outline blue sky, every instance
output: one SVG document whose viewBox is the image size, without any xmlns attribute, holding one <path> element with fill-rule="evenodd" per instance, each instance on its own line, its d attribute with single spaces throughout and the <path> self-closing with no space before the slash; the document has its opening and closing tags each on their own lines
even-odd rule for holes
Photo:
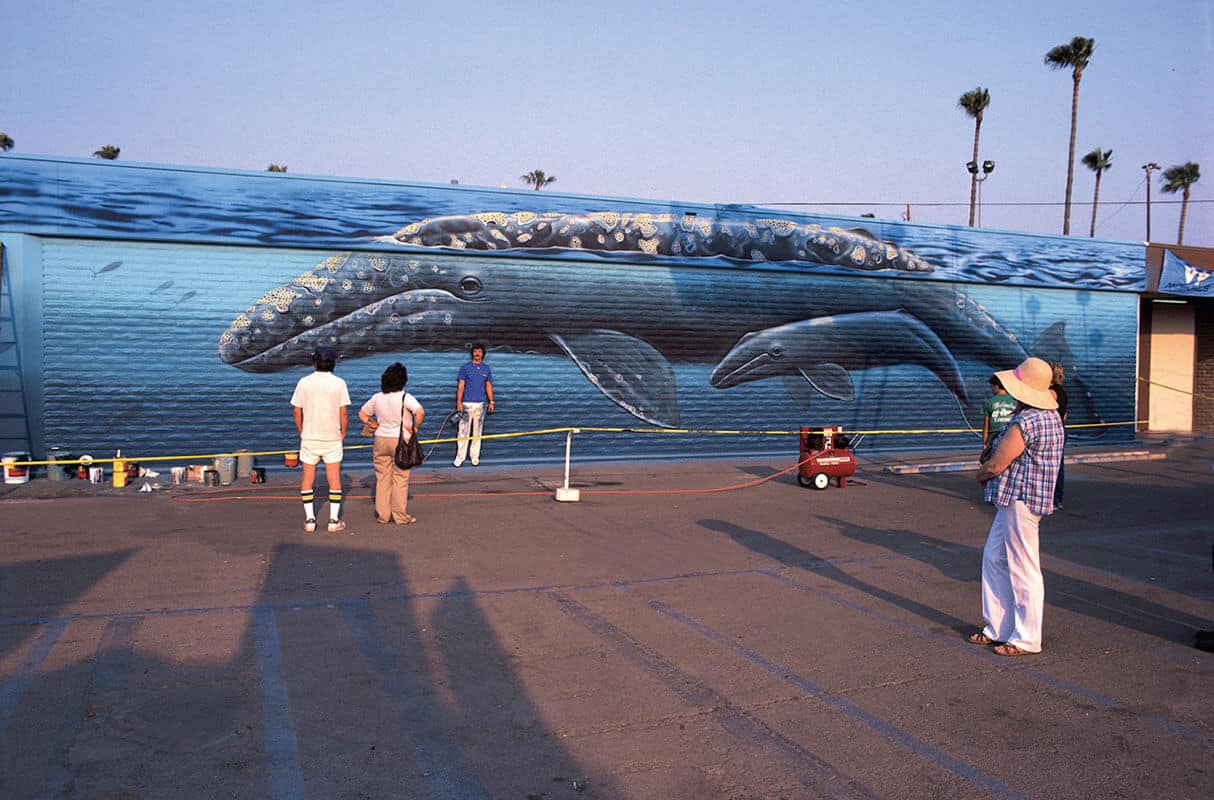
<svg viewBox="0 0 1214 800">
<path fill-rule="evenodd" d="M 1199 162 L 1206 177 L 1193 190 L 1184 243 L 1214 247 L 1214 5 L 1211 0 L 959 2 L 715 2 L 394 2 L 378 0 L 348 4 L 254 0 L 193 3 L 0 0 L 4 65 L 0 73 L 0 126 L 24 153 L 85 156 L 107 142 L 122 147 L 122 160 L 260 170 L 275 161 L 296 173 L 520 187 L 519 175 L 537 167 L 559 178 L 551 189 L 584 194 L 727 203 L 815 203 L 804 210 L 898 218 L 908 201 L 916 222 L 966 223 L 973 124 L 956 105 L 960 94 L 979 85 L 991 91 L 979 157 L 998 163 L 984 190 L 983 223 L 989 228 L 1061 233 L 1071 92 L 1070 74 L 1043 65 L 1045 51 L 1078 35 L 1094 37 L 1098 47 L 1081 83 L 1072 233 L 1088 235 L 1094 177 L 1078 158 L 1096 146 L 1113 150 L 1113 167 L 1103 179 L 1096 236 L 1139 242 L 1145 237 L 1144 163 Z M 1180 197 L 1163 194 L 1154 173 L 1152 239 L 1175 242 Z"/>
</svg>

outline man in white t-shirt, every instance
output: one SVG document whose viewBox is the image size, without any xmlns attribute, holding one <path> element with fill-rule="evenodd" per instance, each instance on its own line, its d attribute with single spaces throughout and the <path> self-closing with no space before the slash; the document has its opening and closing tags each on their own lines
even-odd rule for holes
<svg viewBox="0 0 1214 800">
<path fill-rule="evenodd" d="M 347 524 L 339 518 L 342 495 L 341 476 L 342 444 L 347 432 L 349 396 L 345 381 L 333 374 L 336 358 L 334 348 L 321 344 L 312 354 L 315 371 L 298 381 L 291 400 L 296 427 L 300 435 L 300 461 L 302 465 L 301 496 L 305 514 L 304 532 L 313 532 L 316 528 L 313 488 L 316 474 L 316 465 L 323 459 L 329 488 L 330 514 L 327 530 L 332 534 L 344 530 Z"/>
</svg>

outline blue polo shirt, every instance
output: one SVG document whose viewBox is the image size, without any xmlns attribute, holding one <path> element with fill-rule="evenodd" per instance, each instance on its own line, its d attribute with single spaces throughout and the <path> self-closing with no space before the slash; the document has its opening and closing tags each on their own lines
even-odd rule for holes
<svg viewBox="0 0 1214 800">
<path fill-rule="evenodd" d="M 487 397 L 485 385 L 492 382 L 492 369 L 485 363 L 477 364 L 471 361 L 464 364 L 459 370 L 458 379 L 464 381 L 463 402 L 487 402 Z"/>
</svg>

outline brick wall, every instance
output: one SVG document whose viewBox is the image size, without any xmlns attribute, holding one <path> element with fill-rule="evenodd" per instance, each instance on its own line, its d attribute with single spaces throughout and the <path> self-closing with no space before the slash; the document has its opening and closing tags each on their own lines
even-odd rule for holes
<svg viewBox="0 0 1214 800">
<path fill-rule="evenodd" d="M 1194 389 L 1193 422 L 1194 432 L 1210 434 L 1214 432 L 1214 301 L 1197 301 L 1195 312 L 1196 359 L 1194 378 Z"/>
</svg>

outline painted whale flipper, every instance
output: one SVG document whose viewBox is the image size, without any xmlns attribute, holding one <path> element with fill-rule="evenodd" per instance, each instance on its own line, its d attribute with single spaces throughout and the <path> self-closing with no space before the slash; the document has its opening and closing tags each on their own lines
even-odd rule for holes
<svg viewBox="0 0 1214 800">
<path fill-rule="evenodd" d="M 645 341 L 614 330 L 595 329 L 572 334 L 550 334 L 549 338 L 568 355 L 596 388 L 627 412 L 657 426 L 676 428 L 679 424 L 679 413 L 676 395 L 676 382 L 673 368 L 663 355 Z"/>
<path fill-rule="evenodd" d="M 810 385 L 799 375 L 785 375 L 781 377 L 786 392 L 796 410 L 803 411 L 813 408 L 814 391 Z"/>
<path fill-rule="evenodd" d="M 829 363 L 823 363 L 806 368 L 798 369 L 799 373 L 809 385 L 818 392 L 832 399 L 849 402 L 854 401 L 855 397 L 854 387 L 849 372 L 840 365 Z"/>
</svg>

